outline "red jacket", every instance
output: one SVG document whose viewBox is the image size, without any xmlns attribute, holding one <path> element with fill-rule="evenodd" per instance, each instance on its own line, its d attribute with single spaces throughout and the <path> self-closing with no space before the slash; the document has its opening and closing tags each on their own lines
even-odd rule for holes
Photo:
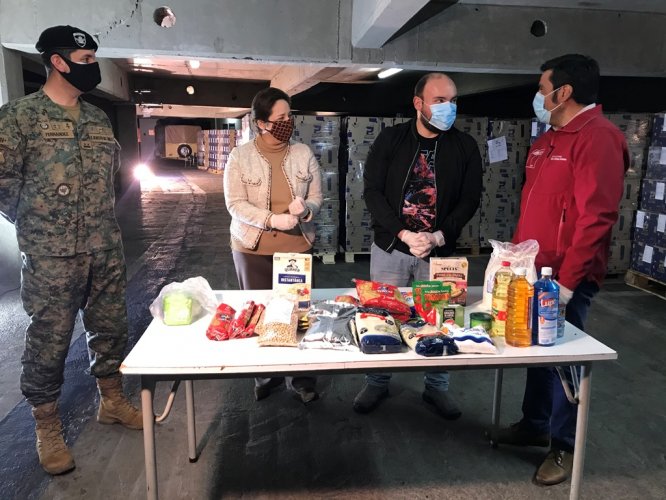
<svg viewBox="0 0 666 500">
<path fill-rule="evenodd" d="M 526 180 L 522 193 L 520 216 L 513 241 L 520 242 L 529 239 L 537 240 L 540 247 L 536 260 L 537 270 L 549 265 L 560 283 L 572 291 L 584 280 L 591 280 L 600 285 L 606 273 L 612 227 L 618 218 L 618 208 L 624 189 L 624 174 L 630 164 L 625 137 L 613 124 L 602 115 L 602 109 L 599 105 L 578 115 L 564 127 L 555 131 L 551 129 L 541 136 L 530 149 L 526 165 Z"/>
</svg>

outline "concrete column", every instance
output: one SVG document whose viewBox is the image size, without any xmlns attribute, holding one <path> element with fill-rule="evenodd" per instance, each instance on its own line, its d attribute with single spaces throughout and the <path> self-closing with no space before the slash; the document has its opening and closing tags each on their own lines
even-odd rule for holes
<svg viewBox="0 0 666 500">
<path fill-rule="evenodd" d="M 20 284 L 20 278 L 21 260 L 14 226 L 0 216 L 0 271 L 0 294 L 12 289 L 17 288 Z M 8 50 L 0 45 L 0 105 L 24 95 L 21 56 L 16 52 Z"/>
<path fill-rule="evenodd" d="M 120 104 L 115 106 L 116 112 L 117 134 L 117 138 L 121 146 L 121 164 L 119 176 L 121 189 L 122 193 L 127 193 L 133 180 L 132 173 L 133 167 L 140 162 L 140 157 L 138 139 L 136 106 L 133 104 Z"/>
<path fill-rule="evenodd" d="M 0 106 L 11 100 L 24 96 L 24 85 L 23 78 L 21 57 L 19 52 L 13 51 L 0 46 Z"/>
</svg>

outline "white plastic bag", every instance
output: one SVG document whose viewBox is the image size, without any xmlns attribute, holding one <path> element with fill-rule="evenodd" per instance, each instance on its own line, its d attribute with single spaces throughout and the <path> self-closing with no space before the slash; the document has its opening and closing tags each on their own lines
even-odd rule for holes
<svg viewBox="0 0 666 500">
<path fill-rule="evenodd" d="M 490 308 L 492 304 L 492 295 L 495 273 L 500 268 L 503 261 L 508 261 L 511 265 L 511 269 L 514 270 L 518 267 L 525 267 L 527 270 L 527 279 L 532 285 L 538 278 L 535 266 L 535 258 L 539 251 L 539 243 L 535 240 L 526 240 L 520 243 L 516 244 L 509 242 L 500 242 L 493 239 L 489 240 L 493 248 L 493 251 L 486 269 L 484 277 L 483 298 L 483 305 Z"/>
<path fill-rule="evenodd" d="M 187 279 L 182 282 L 173 282 L 163 287 L 158 296 L 151 304 L 149 308 L 153 317 L 157 318 L 170 325 L 182 325 L 189 324 L 206 314 L 214 314 L 218 304 L 217 298 L 206 279 L 201 276 Z M 170 300 L 177 303 L 178 312 L 167 311 L 169 317 L 165 318 L 165 298 L 167 302 L 167 309 Z"/>
</svg>

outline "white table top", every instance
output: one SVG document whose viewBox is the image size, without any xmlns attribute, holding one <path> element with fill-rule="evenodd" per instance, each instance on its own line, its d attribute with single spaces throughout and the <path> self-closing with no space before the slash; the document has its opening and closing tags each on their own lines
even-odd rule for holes
<svg viewBox="0 0 666 500">
<path fill-rule="evenodd" d="M 233 377 L 303 372 L 337 373 L 341 372 L 392 371 L 440 368 L 479 368 L 536 365 L 563 365 L 617 359 L 616 352 L 573 326 L 567 323 L 564 337 L 558 340 L 555 346 L 518 348 L 505 345 L 502 339 L 495 339 L 499 353 L 495 355 L 465 354 L 436 357 L 422 357 L 404 346 L 403 352 L 394 354 L 377 354 L 319 349 L 304 349 L 281 347 L 258 347 L 256 337 L 223 341 L 211 341 L 204 335 L 212 317 L 208 315 L 190 325 L 176 327 L 164 325 L 161 320 L 154 319 L 120 367 L 122 374 L 148 375 L 203 376 Z M 247 299 L 266 304 L 272 291 L 216 291 L 219 300 L 239 309 Z M 465 320 L 468 325 L 470 312 L 484 310 L 480 305 L 481 287 L 470 287 L 468 291 L 468 305 L 465 309 Z M 341 294 L 356 295 L 354 289 L 314 289 L 313 300 L 332 298 Z"/>
</svg>

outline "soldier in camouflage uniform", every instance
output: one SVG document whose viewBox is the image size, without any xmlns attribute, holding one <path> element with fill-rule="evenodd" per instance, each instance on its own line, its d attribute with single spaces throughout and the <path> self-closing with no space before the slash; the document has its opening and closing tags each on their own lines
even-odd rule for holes
<svg viewBox="0 0 666 500">
<path fill-rule="evenodd" d="M 90 367 L 100 391 L 99 423 L 119 423 L 131 429 L 142 429 L 142 414 L 124 397 L 119 369 L 127 342 L 126 286 L 125 265 L 120 231 L 114 213 L 114 175 L 119 149 L 108 118 L 103 111 L 78 98 L 81 94 L 91 90 L 101 82 L 99 66 L 95 61 L 96 43 L 88 33 L 70 26 L 58 26 L 44 30 L 36 46 L 47 68 L 47 83 L 37 92 L 0 107 L 0 213 L 14 223 L 23 260 L 21 298 L 31 320 L 26 332 L 25 350 L 22 359 L 21 390 L 32 407 L 36 423 L 37 447 L 41 465 L 51 474 L 64 473 L 74 468 L 74 460 L 64 441 L 57 405 L 63 381 L 64 367 L 77 314 L 81 311 L 91 358 Z"/>
</svg>

